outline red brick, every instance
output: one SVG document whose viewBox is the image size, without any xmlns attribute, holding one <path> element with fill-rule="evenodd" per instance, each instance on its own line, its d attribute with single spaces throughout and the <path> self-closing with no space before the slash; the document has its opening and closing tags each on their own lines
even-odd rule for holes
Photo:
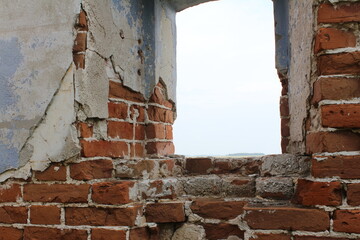
<svg viewBox="0 0 360 240">
<path fill-rule="evenodd" d="M 360 233 L 360 210 L 337 210 L 334 215 L 333 226 L 334 231 L 339 232 L 356 233 Z"/>
<path fill-rule="evenodd" d="M 159 229 L 156 227 L 148 228 L 150 227 L 142 227 L 140 228 L 131 229 L 130 232 L 130 240 L 159 240 Z"/>
<path fill-rule="evenodd" d="M 5 207 L 0 207 L 0 223 L 5 223 L 9 224 L 16 223 L 27 223 L 27 208 L 25 207 L 21 207 L 3 206 Z"/>
<path fill-rule="evenodd" d="M 123 178 L 142 178 L 146 175 L 152 176 L 152 171 L 154 170 L 155 164 L 154 160 L 140 160 L 135 162 L 127 162 L 123 164 L 119 164 L 117 167 L 116 177 Z M 125 165 L 125 171 L 124 169 L 123 171 L 124 167 Z"/>
<path fill-rule="evenodd" d="M 0 188 L 0 203 L 11 202 L 16 202 L 18 198 L 22 197 L 20 185 L 18 184 L 8 184 L 10 185 L 5 184 L 7 185 L 2 185 Z"/>
<path fill-rule="evenodd" d="M 312 104 L 316 104 L 322 100 L 343 100 L 349 99 L 356 98 L 360 97 L 360 78 L 321 78 L 315 82 L 314 87 L 314 95 L 312 99 Z"/>
<path fill-rule="evenodd" d="M 205 174 L 209 173 L 212 168 L 213 168 L 212 161 L 210 158 L 187 158 L 186 161 L 186 166 L 185 168 L 188 173 L 193 174 Z"/>
<path fill-rule="evenodd" d="M 348 238 L 343 238 L 323 237 L 307 236 L 295 236 L 294 240 L 351 240 Z M 355 239 L 351 239 L 354 240 L 360 240 L 357 238 Z"/>
<path fill-rule="evenodd" d="M 339 29 L 333 28 L 320 28 L 318 31 L 315 42 L 315 53 L 324 50 L 340 48 L 351 47 L 355 47 L 356 45 L 356 38 L 353 32 L 344 31 Z"/>
<path fill-rule="evenodd" d="M 130 203 L 132 201 L 130 198 L 130 194 L 129 194 L 131 187 L 135 186 L 134 185 L 134 182 L 124 181 L 122 182 L 104 182 L 96 183 L 92 185 L 92 200 L 97 203 L 104 204 L 111 204 L 113 205 Z"/>
<path fill-rule="evenodd" d="M 320 231 L 324 231 L 329 229 L 330 225 L 330 221 L 329 214 L 324 211 L 316 209 L 309 209 L 286 207 L 245 207 L 246 212 L 247 212 L 244 219 L 249 226 L 253 229 L 274 230 L 278 229 L 281 230 L 287 230 Z"/>
<path fill-rule="evenodd" d="M 41 227 L 25 227 L 24 234 L 24 240 L 40 240 L 44 239 L 49 240 L 87 240 L 88 235 L 86 230 L 64 229 L 47 228 Z"/>
<path fill-rule="evenodd" d="M 160 160 L 159 163 L 160 167 L 160 172 L 161 176 L 165 177 L 169 176 L 173 176 L 176 171 L 174 170 L 177 170 L 176 166 L 177 162 L 175 161 L 178 161 L 173 159 L 169 159 L 167 160 Z"/>
<path fill-rule="evenodd" d="M 356 206 L 360 205 L 360 185 L 359 183 L 356 183 L 352 184 L 348 184 L 347 187 L 347 198 L 348 204 L 352 206 Z"/>
<path fill-rule="evenodd" d="M 130 109 L 131 115 L 131 119 L 134 120 L 135 120 L 136 117 L 136 122 L 145 122 L 145 107 L 140 106 L 136 105 L 132 105 Z M 137 109 L 137 113 L 136 115 L 136 111 Z"/>
<path fill-rule="evenodd" d="M 255 235 L 257 236 L 249 239 L 251 240 L 291 240 L 291 236 L 284 234 L 263 234 L 259 233 Z"/>
<path fill-rule="evenodd" d="M 173 127 L 171 125 L 167 125 L 165 126 L 166 134 L 166 139 L 169 140 L 173 140 Z"/>
<path fill-rule="evenodd" d="M 87 123 L 81 122 L 80 123 L 79 121 L 78 126 L 80 133 L 80 137 L 83 138 L 91 138 L 93 135 L 93 126 Z"/>
<path fill-rule="evenodd" d="M 316 205 L 320 205 L 335 206 L 341 205 L 342 201 L 341 190 L 342 192 L 342 186 L 340 182 L 315 182 L 303 179 L 299 179 L 297 183 L 296 193 L 295 194 L 293 200 L 294 203 L 306 206 Z"/>
<path fill-rule="evenodd" d="M 281 97 L 280 100 L 280 116 L 284 117 L 289 116 L 289 107 L 288 98 L 286 97 Z"/>
<path fill-rule="evenodd" d="M 81 10 L 79 16 L 79 18 L 77 26 L 78 30 L 83 31 L 87 31 L 88 29 L 86 14 L 83 10 Z"/>
<path fill-rule="evenodd" d="M 337 131 L 335 132 L 317 132 L 308 134 L 306 138 L 306 145 L 307 153 L 311 154 L 314 153 L 329 152 L 352 151 L 360 151 L 360 134 L 349 131 Z"/>
<path fill-rule="evenodd" d="M 6 227 L 0 227 L 0 240 L 23 240 L 23 230 L 17 229 L 18 228 Z"/>
<path fill-rule="evenodd" d="M 24 200 L 34 202 L 48 202 L 71 203 L 80 203 L 87 202 L 88 195 L 89 191 L 89 185 L 85 184 L 80 185 L 68 184 L 54 184 L 50 185 L 46 184 L 25 184 L 24 187 Z"/>
<path fill-rule="evenodd" d="M 76 69 L 84 69 L 85 67 L 85 55 L 83 54 L 73 54 L 73 60 L 76 67 Z"/>
<path fill-rule="evenodd" d="M 147 221 L 150 222 L 162 223 L 171 222 L 184 222 L 185 220 L 184 204 L 182 203 L 154 203 L 152 204 L 147 204 L 145 213 Z"/>
<path fill-rule="evenodd" d="M 322 120 L 322 124 L 324 127 L 345 128 L 359 128 L 360 126 L 360 105 L 358 104 L 337 104 L 335 105 L 323 105 L 321 108 Z"/>
<path fill-rule="evenodd" d="M 96 228 L 91 230 L 91 240 L 126 240 L 126 231 L 122 230 L 112 230 L 106 229 Z"/>
<path fill-rule="evenodd" d="M 130 146 L 131 157 L 134 158 L 143 158 L 145 155 L 145 148 L 142 144 L 138 143 L 132 143 Z"/>
<path fill-rule="evenodd" d="M 81 32 L 77 33 L 74 43 L 73 50 L 74 53 L 83 52 L 86 50 L 87 34 L 88 33 L 79 33 Z"/>
<path fill-rule="evenodd" d="M 281 83 L 282 87 L 281 96 L 286 96 L 288 93 L 288 79 L 284 78 L 285 79 L 281 79 Z"/>
<path fill-rule="evenodd" d="M 150 103 L 156 103 L 160 105 L 162 105 L 166 107 L 171 108 L 173 107 L 173 104 L 169 101 L 167 99 L 167 95 L 166 88 L 163 84 L 159 82 L 155 88 L 154 87 L 154 91 L 150 98 Z"/>
<path fill-rule="evenodd" d="M 241 238 L 239 239 L 244 239 L 244 231 L 240 230 L 238 226 L 236 225 L 229 224 L 225 223 L 213 224 L 208 223 L 203 225 L 205 230 L 206 235 L 206 239 L 210 240 L 227 239 L 231 236 L 235 236 Z"/>
<path fill-rule="evenodd" d="M 175 150 L 174 146 L 172 142 L 148 142 L 146 146 L 147 153 L 150 154 L 155 154 L 164 156 L 166 155 L 170 155 L 174 154 Z"/>
<path fill-rule="evenodd" d="M 88 180 L 106 178 L 111 178 L 113 169 L 113 165 L 111 160 L 105 160 L 99 159 L 101 160 L 94 160 L 77 163 L 70 165 L 70 174 L 71 178 L 78 180 Z"/>
<path fill-rule="evenodd" d="M 318 71 L 320 75 L 344 74 L 360 74 L 360 67 L 359 69 L 360 61 L 360 52 L 349 52 L 347 53 L 342 53 L 327 55 L 323 55 L 318 57 Z"/>
<path fill-rule="evenodd" d="M 164 183 L 162 180 L 153 180 L 146 183 L 142 184 L 140 190 L 140 194 L 143 200 L 144 199 L 174 199 L 176 198 L 176 194 L 174 184 L 175 186 L 176 181 L 172 181 Z"/>
<path fill-rule="evenodd" d="M 61 212 L 59 207 L 55 206 L 31 206 L 30 209 L 30 222 L 33 224 L 60 224 L 60 216 Z"/>
<path fill-rule="evenodd" d="M 107 141 L 103 140 L 97 141 L 86 141 L 82 140 L 81 142 L 82 150 L 82 155 L 85 157 L 115 157 L 113 158 L 127 156 L 129 153 L 128 146 L 126 142 L 120 141 Z"/>
<path fill-rule="evenodd" d="M 141 124 L 135 124 L 135 135 L 134 139 L 137 140 L 145 140 L 145 126 Z"/>
<path fill-rule="evenodd" d="M 102 226 L 134 226 L 137 216 L 140 212 L 141 208 L 138 206 L 131 206 L 133 207 L 121 208 L 97 208 L 93 207 L 85 208 L 70 207 L 65 209 L 65 217 L 66 225 L 78 226 L 79 225 Z"/>
<path fill-rule="evenodd" d="M 130 140 L 134 138 L 133 129 L 134 131 L 134 126 L 132 123 L 126 122 L 117 122 L 109 121 L 108 124 L 108 128 L 107 133 L 108 131 L 108 136 L 112 138 L 129 139 L 131 139 Z"/>
<path fill-rule="evenodd" d="M 312 174 L 314 177 L 321 178 L 332 177 L 337 176 L 344 179 L 355 179 L 360 178 L 360 169 L 358 168 L 360 161 L 360 156 L 316 156 L 322 160 L 318 160 L 314 159 L 312 161 Z"/>
<path fill-rule="evenodd" d="M 128 104 L 120 102 L 120 103 L 109 102 L 108 104 L 109 118 L 114 118 L 121 119 L 125 120 L 128 116 Z"/>
<path fill-rule="evenodd" d="M 289 137 L 290 135 L 290 119 L 286 118 L 282 118 L 281 121 L 281 136 L 284 137 Z"/>
<path fill-rule="evenodd" d="M 174 122 L 174 112 L 171 110 L 169 110 L 162 108 L 154 106 L 149 106 L 148 110 L 147 111 L 149 120 L 157 122 L 172 123 Z"/>
<path fill-rule="evenodd" d="M 356 22 L 360 21 L 360 3 L 350 3 L 346 4 L 338 4 L 334 6 L 335 5 L 329 4 L 321 4 L 318 11 L 318 22 L 321 23 L 333 23 L 352 22 Z"/>
<path fill-rule="evenodd" d="M 286 153 L 288 152 L 287 149 L 288 146 L 290 141 L 289 138 L 282 138 L 281 141 L 281 145 L 282 153 Z"/>
<path fill-rule="evenodd" d="M 191 206 L 191 210 L 196 214 L 204 218 L 219 219 L 224 220 L 228 220 L 236 218 L 244 212 L 243 208 L 246 203 L 247 202 L 231 201 L 225 201 L 215 200 L 204 199 L 200 200 L 197 200 L 193 202 Z"/>
<path fill-rule="evenodd" d="M 58 164 L 51 164 L 46 170 L 42 172 L 38 171 L 35 172 L 35 177 L 37 180 L 44 181 L 66 181 L 66 167 L 62 165 Z"/>
<path fill-rule="evenodd" d="M 118 83 L 116 82 L 110 81 L 110 85 L 109 96 L 111 98 L 115 98 L 127 100 L 135 102 L 141 102 L 141 103 L 145 102 L 145 99 L 141 93 L 133 91 L 129 88 L 125 87 L 122 83 Z"/>
<path fill-rule="evenodd" d="M 147 139 L 156 139 L 154 138 L 161 139 L 165 139 L 165 125 L 163 124 L 148 124 L 146 127 L 146 135 Z"/>
</svg>

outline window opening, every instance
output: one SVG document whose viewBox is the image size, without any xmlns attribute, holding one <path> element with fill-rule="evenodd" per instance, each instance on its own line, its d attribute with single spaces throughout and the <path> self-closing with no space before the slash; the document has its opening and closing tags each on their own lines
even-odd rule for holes
<svg viewBox="0 0 360 240">
<path fill-rule="evenodd" d="M 273 10 L 272 1 L 266 0 L 221 0 L 200 5 L 183 11 L 177 14 L 177 70 L 178 74 L 177 89 L 177 119 L 174 125 L 174 140 L 177 154 L 192 156 L 204 155 L 209 156 L 218 156 L 241 153 L 254 153 L 273 154 L 280 153 L 280 124 L 279 101 L 281 86 L 275 67 L 275 47 Z"/>
</svg>

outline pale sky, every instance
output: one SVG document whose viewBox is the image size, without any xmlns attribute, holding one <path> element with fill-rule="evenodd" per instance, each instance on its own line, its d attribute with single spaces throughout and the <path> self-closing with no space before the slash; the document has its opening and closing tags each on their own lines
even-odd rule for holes
<svg viewBox="0 0 360 240">
<path fill-rule="evenodd" d="M 268 154 L 280 153 L 280 131 L 279 100 L 281 89 L 281 85 L 276 73 L 275 62 L 273 8 L 271 0 L 221 0 L 200 5 L 183 11 L 177 14 L 177 119 L 174 125 L 174 141 L 176 149 L 176 154 L 191 155 L 222 155 L 243 152 L 258 152 Z"/>
</svg>

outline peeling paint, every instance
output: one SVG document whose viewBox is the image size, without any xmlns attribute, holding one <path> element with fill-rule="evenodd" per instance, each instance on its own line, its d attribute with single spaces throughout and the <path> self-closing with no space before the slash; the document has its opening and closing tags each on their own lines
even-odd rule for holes
<svg viewBox="0 0 360 240">
<path fill-rule="evenodd" d="M 31 151 L 31 159 L 30 161 L 34 170 L 43 170 L 44 163 L 49 162 L 57 162 L 65 160 L 79 154 L 80 150 L 78 142 L 76 128 L 72 125 L 75 121 L 74 98 L 73 73 L 73 66 L 71 65 L 65 76 L 59 89 L 52 101 L 43 120 L 35 130 L 23 151 Z M 22 165 L 26 164 L 27 159 L 22 159 Z"/>
<path fill-rule="evenodd" d="M 74 39 L 73 30 L 75 19 L 80 10 L 81 0 L 66 0 L 66 4 L 57 1 L 37 0 L 22 1 L 18 0 L 2 0 L 0 11 L 0 118 L 0 173 L 10 169 L 15 169 L 26 164 L 30 159 L 30 154 L 19 151 L 26 149 L 33 151 L 38 150 L 23 146 L 46 113 L 47 109 L 59 87 L 62 79 L 72 61 L 72 48 Z"/>
<path fill-rule="evenodd" d="M 23 56 L 20 49 L 20 44 L 18 38 L 14 37 L 9 40 L 0 40 L 0 116 L 4 116 L 7 109 L 13 107 L 17 101 L 17 98 L 14 92 L 13 78 L 16 72 L 20 65 L 23 61 Z"/>
</svg>

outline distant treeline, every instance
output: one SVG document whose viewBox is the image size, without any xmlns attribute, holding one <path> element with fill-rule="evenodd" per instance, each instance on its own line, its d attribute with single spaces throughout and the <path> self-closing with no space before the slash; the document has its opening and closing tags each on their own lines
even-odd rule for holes
<svg viewBox="0 0 360 240">
<path fill-rule="evenodd" d="M 266 154 L 263 153 L 235 153 L 231 154 L 228 154 L 228 156 L 261 156 Z"/>
</svg>

